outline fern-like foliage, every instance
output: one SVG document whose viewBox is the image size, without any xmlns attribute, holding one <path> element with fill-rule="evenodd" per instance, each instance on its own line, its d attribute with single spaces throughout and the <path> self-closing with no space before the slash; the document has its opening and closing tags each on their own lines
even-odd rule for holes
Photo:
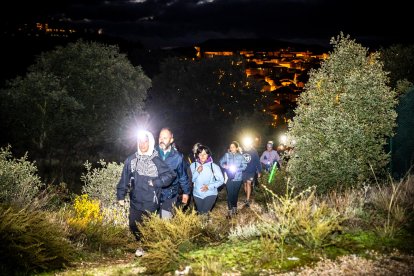
<svg viewBox="0 0 414 276">
<path fill-rule="evenodd" d="M 63 268 L 68 265 L 74 260 L 75 254 L 75 249 L 67 238 L 64 229 L 58 224 L 51 221 L 49 214 L 41 211 L 31 211 L 27 209 L 16 209 L 10 206 L 2 205 L 0 208 L 0 275 L 29 274 Z"/>
</svg>

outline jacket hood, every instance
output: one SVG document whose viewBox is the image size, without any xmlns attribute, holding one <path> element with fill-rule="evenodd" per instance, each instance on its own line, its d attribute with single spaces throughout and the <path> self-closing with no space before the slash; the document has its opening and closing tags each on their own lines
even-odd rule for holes
<svg viewBox="0 0 414 276">
<path fill-rule="evenodd" d="M 148 131 L 143 131 L 139 134 L 148 137 L 149 143 L 149 148 L 147 152 L 143 153 L 141 151 L 139 148 L 138 143 L 139 145 L 138 137 L 137 140 L 137 147 L 138 155 L 145 155 L 150 156 L 152 155 L 154 151 L 155 141 L 154 137 L 152 133 Z"/>
</svg>

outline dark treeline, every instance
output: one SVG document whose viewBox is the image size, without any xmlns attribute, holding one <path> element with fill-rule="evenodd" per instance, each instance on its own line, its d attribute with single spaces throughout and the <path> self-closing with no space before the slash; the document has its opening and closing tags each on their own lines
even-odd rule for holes
<svg viewBox="0 0 414 276">
<path fill-rule="evenodd" d="M 123 87 L 132 79 L 121 74 L 116 81 L 109 81 L 111 74 L 116 78 L 117 71 L 108 71 L 108 79 L 103 80 L 93 73 L 101 63 L 89 60 L 81 53 L 68 54 L 67 58 L 73 60 L 64 60 L 65 56 L 61 50 L 45 58 L 40 56 L 81 40 L 45 39 L 21 37 L 8 38 L 7 52 L 3 52 L 4 57 L 2 81 L 2 110 L 0 114 L 2 133 L 0 141 L 2 147 L 10 145 L 15 156 L 20 157 L 27 152 L 30 160 L 36 161 L 40 176 L 48 183 L 66 182 L 73 190 L 79 190 L 84 161 L 95 163 L 99 160 L 121 162 L 135 150 L 136 143 L 130 132 L 135 127 L 145 127 L 157 136 L 161 127 L 169 127 L 174 131 L 177 147 L 188 157 L 194 143 L 200 142 L 210 146 L 217 161 L 226 150 L 230 140 L 240 140 L 244 134 L 254 135 L 266 140 L 280 130 L 270 127 L 272 118 L 260 111 L 273 99 L 262 97 L 258 83 L 246 77 L 244 65 L 240 57 L 207 59 L 194 61 L 187 58 L 191 53 L 192 49 L 158 50 L 145 49 L 138 44 L 101 39 L 92 36 L 87 39 L 103 45 L 115 45 L 134 67 L 139 67 L 151 82 L 150 89 L 143 94 L 132 96 L 133 89 Z M 121 101 L 117 97 L 113 98 L 112 94 L 127 93 L 130 100 Z M 137 76 L 135 85 L 143 89 L 143 76 Z M 81 65 L 76 66 L 75 57 L 86 58 Z M 139 97 L 139 104 L 130 104 Z M 46 71 L 53 75 L 41 76 Z M 11 90 L 9 81 L 15 84 Z M 25 51 L 19 49 L 27 47 Z"/>
<path fill-rule="evenodd" d="M 84 161 L 88 161 L 94 163 L 99 160 L 122 162 L 136 147 L 135 139 L 131 135 L 131 129 L 138 126 L 147 128 L 157 136 L 161 127 L 170 127 L 174 132 L 177 147 L 187 156 L 191 156 L 191 149 L 194 143 L 199 142 L 206 144 L 212 149 L 214 159 L 218 160 L 225 152 L 230 141 L 241 140 L 244 135 L 258 136 L 257 148 L 261 151 L 267 140 L 275 140 L 281 133 L 286 131 L 286 124 L 271 127 L 272 117 L 262 112 L 273 100 L 272 96 L 264 97 L 260 90 L 260 84 L 253 79 L 246 77 L 243 60 L 239 57 L 219 57 L 194 61 L 188 58 L 194 54 L 194 48 L 168 49 L 145 49 L 138 43 L 116 40 L 106 37 L 90 35 L 81 38 L 85 41 L 99 42 L 105 45 L 115 45 L 133 67 L 139 67 L 150 80 L 151 84 L 142 99 L 142 105 L 119 104 L 119 99 L 107 96 L 112 93 L 121 93 L 112 82 L 104 83 L 95 82 L 92 75 L 87 81 L 97 90 L 89 94 L 85 85 L 82 105 L 94 106 L 99 105 L 103 108 L 91 117 L 86 111 L 83 117 L 72 109 L 49 115 L 48 119 L 61 119 L 49 133 L 50 145 L 41 150 L 33 145 L 33 135 L 39 130 L 35 113 L 31 113 L 31 105 L 7 104 L 4 97 L 0 114 L 2 132 L 0 143 L 2 147 L 10 144 L 16 156 L 21 156 L 27 151 L 30 160 L 35 160 L 39 168 L 39 173 L 46 182 L 57 183 L 64 181 L 78 190 Z M 18 76 L 25 77 L 28 69 L 41 53 L 51 51 L 58 46 L 66 46 L 70 42 L 80 41 L 78 36 L 71 39 L 45 38 L 8 37 L 4 44 L 6 50 L 2 52 L 2 67 L 1 88 L 6 87 L 6 82 Z M 394 51 L 403 51 L 396 49 L 387 51 L 386 68 L 393 72 L 391 79 L 393 87 L 397 87 L 396 80 L 410 75 L 411 63 L 392 62 L 395 58 Z M 33 124 L 20 125 L 16 118 L 23 115 L 20 113 L 26 113 L 23 117 L 28 121 L 33 120 Z M 281 111 L 293 119 L 295 106 L 290 106 Z M 406 59 L 411 57 L 412 50 L 404 53 Z M 58 76 L 59 65 L 55 71 Z"/>
</svg>

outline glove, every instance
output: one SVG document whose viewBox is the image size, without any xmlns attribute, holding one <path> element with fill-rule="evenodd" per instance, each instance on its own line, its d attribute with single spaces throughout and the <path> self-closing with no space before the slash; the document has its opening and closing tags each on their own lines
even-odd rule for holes
<svg viewBox="0 0 414 276">
<path fill-rule="evenodd" d="M 125 201 L 123 200 L 118 200 L 118 204 L 121 206 L 124 206 L 125 205 Z"/>
</svg>

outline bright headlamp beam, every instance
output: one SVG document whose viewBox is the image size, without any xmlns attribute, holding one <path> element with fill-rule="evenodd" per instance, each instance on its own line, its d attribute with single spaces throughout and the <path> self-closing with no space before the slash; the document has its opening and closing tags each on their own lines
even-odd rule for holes
<svg viewBox="0 0 414 276">
<path fill-rule="evenodd" d="M 279 140 L 281 144 L 286 144 L 287 142 L 287 136 L 285 135 L 281 135 Z"/>
<path fill-rule="evenodd" d="M 253 145 L 253 139 L 249 136 L 245 137 L 243 139 L 243 145 L 249 147 Z"/>
<path fill-rule="evenodd" d="M 137 140 L 141 141 L 146 139 L 147 137 L 147 136 L 144 130 L 141 130 L 137 131 Z"/>
</svg>

